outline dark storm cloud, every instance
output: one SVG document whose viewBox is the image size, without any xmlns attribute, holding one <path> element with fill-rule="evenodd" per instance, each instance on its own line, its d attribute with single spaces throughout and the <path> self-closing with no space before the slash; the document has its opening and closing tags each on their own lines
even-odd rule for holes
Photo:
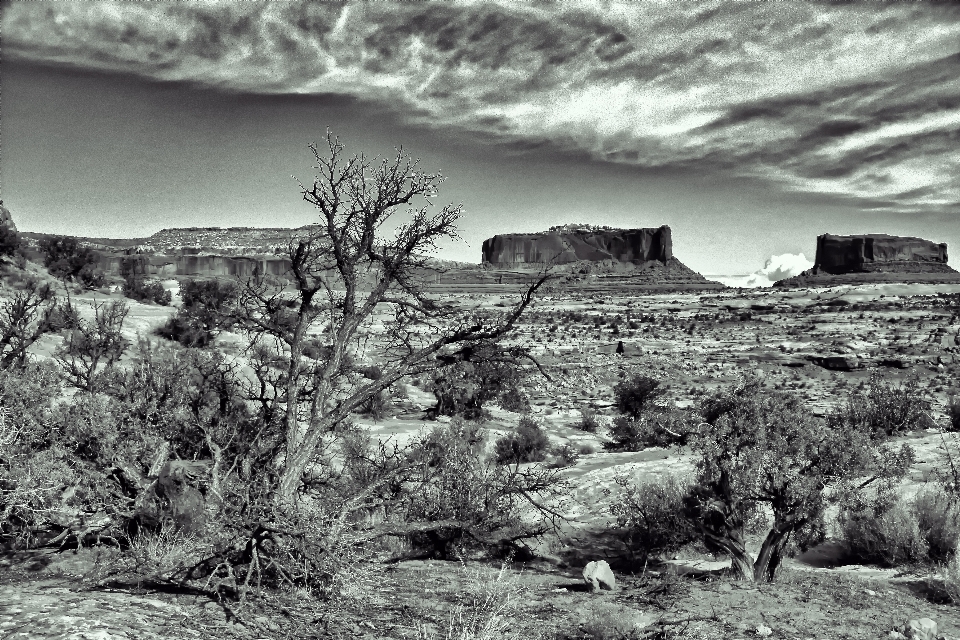
<svg viewBox="0 0 960 640">
<path fill-rule="evenodd" d="M 155 79 L 198 82 L 226 90 L 251 93 L 336 94 L 385 102 L 427 124 L 463 128 L 495 136 L 518 148 L 538 148 L 545 142 L 603 160 L 654 167 L 722 168 L 773 182 L 786 189 L 875 204 L 871 208 L 914 212 L 956 210 L 960 195 L 960 15 L 956 7 L 912 4 L 704 3 L 609 2 L 471 3 L 166 2 L 141 3 L 91 1 L 72 3 L 14 2 L 4 12 L 5 53 L 35 61 L 134 73 Z"/>
</svg>

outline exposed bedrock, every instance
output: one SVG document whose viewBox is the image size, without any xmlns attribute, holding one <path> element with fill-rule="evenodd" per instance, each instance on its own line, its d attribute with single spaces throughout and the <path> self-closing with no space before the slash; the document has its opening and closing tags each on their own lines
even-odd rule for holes
<svg viewBox="0 0 960 640">
<path fill-rule="evenodd" d="M 121 263 L 125 260 L 136 262 L 136 272 L 147 276 L 160 277 L 189 276 L 228 276 L 249 277 L 256 272 L 279 276 L 285 274 L 290 266 L 290 259 L 278 256 L 233 256 L 211 255 L 153 255 L 135 254 L 129 255 L 99 252 L 99 267 L 105 272 L 112 275 L 121 275 Z"/>
<path fill-rule="evenodd" d="M 592 230 L 588 229 L 556 230 L 535 234 L 507 234 L 495 236 L 484 241 L 482 248 L 483 264 L 504 268 L 551 264 L 567 264 L 584 261 L 591 262 L 613 262 L 639 264 L 655 261 L 665 264 L 673 257 L 671 229 L 665 225 L 658 228 Z"/>
</svg>

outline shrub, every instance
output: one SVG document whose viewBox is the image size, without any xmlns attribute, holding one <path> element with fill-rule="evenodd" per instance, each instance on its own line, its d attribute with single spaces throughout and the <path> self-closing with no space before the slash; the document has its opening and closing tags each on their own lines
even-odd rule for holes
<svg viewBox="0 0 960 640">
<path fill-rule="evenodd" d="M 838 407 L 827 417 L 832 428 L 860 431 L 869 435 L 872 439 L 877 440 L 907 432 L 934 426 L 926 413 L 929 403 L 924 398 L 917 379 L 910 379 L 901 385 L 895 386 L 885 380 L 879 373 L 875 372 L 871 376 L 865 392 L 857 390 L 852 392 L 843 406 Z"/>
<path fill-rule="evenodd" d="M 569 443 L 565 443 L 554 448 L 551 452 L 555 458 L 554 467 L 567 467 L 575 465 L 580 458 L 581 452 L 578 448 Z"/>
<path fill-rule="evenodd" d="M 684 498 L 690 486 L 690 480 L 668 474 L 654 479 L 636 482 L 624 475 L 616 475 L 615 482 L 621 488 L 611 506 L 611 511 L 617 520 L 617 526 L 626 531 L 625 541 L 631 553 L 638 554 L 645 561 L 649 555 L 673 552 L 698 539 L 697 532 L 683 513 Z"/>
<path fill-rule="evenodd" d="M 631 378 L 620 382 L 614 388 L 615 406 L 619 413 L 634 419 L 639 419 L 646 410 L 652 409 L 657 400 L 665 394 L 666 390 L 658 380 L 644 375 L 636 375 Z"/>
<path fill-rule="evenodd" d="M 376 381 L 382 378 L 382 372 L 379 366 L 375 365 L 370 365 L 359 368 L 359 373 L 365 378 L 369 380 Z"/>
<path fill-rule="evenodd" d="M 947 564 L 943 567 L 943 587 L 945 592 L 952 602 L 956 604 L 960 603 L 960 553 L 956 553 L 956 549 Z"/>
<path fill-rule="evenodd" d="M 428 556 L 443 558 L 455 557 L 459 547 L 478 548 L 491 552 L 529 553 L 523 542 L 554 529 L 559 525 L 558 516 L 540 505 L 560 499 L 567 494 L 569 488 L 556 472 L 539 465 L 529 468 L 496 464 L 484 451 L 483 429 L 457 420 L 449 425 L 438 426 L 419 439 L 409 453 L 410 460 L 416 463 L 404 481 L 405 490 L 397 496 L 398 507 L 387 515 L 393 526 L 387 529 L 387 535 L 403 535 Z"/>
<path fill-rule="evenodd" d="M 912 505 L 912 510 L 922 536 L 928 547 L 928 556 L 931 561 L 944 562 L 951 558 L 960 539 L 960 504 L 955 496 L 951 495 L 940 483 L 930 483 L 915 495 Z"/>
<path fill-rule="evenodd" d="M 847 498 L 838 515 L 842 542 L 848 557 L 860 562 L 876 563 L 886 566 L 897 566 L 908 563 L 917 563 L 926 559 L 929 549 L 911 507 L 896 490 L 896 485 L 892 483 L 881 487 L 872 499 L 859 494 Z"/>
<path fill-rule="evenodd" d="M 485 577 L 483 568 L 477 568 L 468 572 L 464 567 L 466 582 L 458 593 L 456 605 L 439 631 L 439 635 L 427 626 L 418 623 L 416 627 L 416 640 L 519 640 L 523 637 L 519 631 L 515 630 L 514 617 L 519 611 L 523 589 L 518 579 L 503 565 L 495 577 Z"/>
<path fill-rule="evenodd" d="M 124 284 L 122 288 L 123 295 L 139 302 L 152 302 L 162 306 L 168 306 L 171 302 L 172 298 L 172 294 L 164 288 L 159 281 L 149 281 L 137 278 L 130 278 Z"/>
<path fill-rule="evenodd" d="M 178 342 L 184 346 L 202 348 L 212 343 L 219 330 L 232 328 L 233 324 L 231 313 L 234 308 L 237 292 L 236 284 L 230 281 L 185 279 L 180 281 L 181 306 L 178 312 L 157 329 L 157 335 Z"/>
<path fill-rule="evenodd" d="M 6 224 L 0 224 L 0 256 L 9 257 L 15 255 L 21 244 L 21 239 L 18 232 Z"/>
<path fill-rule="evenodd" d="M 947 412 L 948 413 L 949 425 L 950 430 L 956 432 L 960 432 L 960 398 L 956 397 L 951 397 L 948 403 Z"/>
<path fill-rule="evenodd" d="M 57 302 L 52 288 L 46 284 L 41 284 L 33 278 L 26 281 L 24 290 L 17 291 L 13 296 L 0 301 L 0 369 L 7 369 L 13 366 L 23 366 L 26 362 L 28 348 L 43 335 L 55 329 Z"/>
<path fill-rule="evenodd" d="M 603 443 L 604 448 L 615 451 L 640 451 L 650 447 L 667 447 L 686 444 L 689 438 L 691 417 L 688 411 L 677 409 L 659 409 L 637 418 L 619 416 L 614 419 L 609 431 L 611 441 Z"/>
<path fill-rule="evenodd" d="M 533 462 L 540 462 L 545 459 L 549 446 L 549 438 L 541 425 L 530 417 L 522 416 L 514 432 L 503 436 L 495 442 L 495 456 L 498 464 L 511 464 Z"/>
<path fill-rule="evenodd" d="M 592 409 L 588 408 L 582 408 L 580 411 L 581 416 L 579 421 L 575 426 L 580 430 L 591 433 L 596 433 L 600 427 L 596 412 Z"/>
<path fill-rule="evenodd" d="M 53 276 L 65 280 L 77 281 L 89 288 L 95 288 L 103 285 L 103 272 L 97 268 L 99 261 L 98 253 L 88 248 L 81 247 L 76 238 L 69 236 L 51 236 L 39 240 L 39 249 L 45 253 L 44 265 Z"/>
<path fill-rule="evenodd" d="M 522 407 L 526 404 L 526 397 L 519 388 L 521 370 L 513 357 L 503 351 L 499 345 L 487 343 L 478 345 L 447 366 L 439 367 L 433 375 L 431 390 L 437 399 L 436 415 L 460 416 L 470 420 L 484 417 L 483 406 L 494 401 L 500 401 L 513 408 Z"/>
<path fill-rule="evenodd" d="M 128 312 L 128 306 L 122 301 L 114 301 L 107 303 L 93 303 L 95 317 L 92 323 L 76 318 L 77 327 L 69 332 L 64 342 L 54 355 L 62 368 L 66 378 L 72 385 L 85 390 L 93 390 L 99 376 L 114 366 L 126 348 L 126 341 L 122 336 L 122 326 Z"/>
<path fill-rule="evenodd" d="M 361 405 L 360 412 L 371 417 L 376 423 L 384 418 L 392 402 L 392 398 L 388 389 L 384 389 L 377 394 L 371 396 Z"/>
</svg>

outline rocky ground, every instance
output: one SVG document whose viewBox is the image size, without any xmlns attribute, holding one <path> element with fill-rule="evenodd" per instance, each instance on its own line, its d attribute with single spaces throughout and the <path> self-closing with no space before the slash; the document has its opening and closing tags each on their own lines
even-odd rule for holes
<svg viewBox="0 0 960 640">
<path fill-rule="evenodd" d="M 723 576 L 723 560 L 692 550 L 656 568 L 630 565 L 615 537 L 600 534 L 610 526 L 609 503 L 616 498 L 614 477 L 621 472 L 637 477 L 690 471 L 693 459 L 682 451 L 654 449 L 637 453 L 602 453 L 603 436 L 576 429 L 581 409 L 594 408 L 602 420 L 611 417 L 612 387 L 626 373 L 641 372 L 664 379 L 671 387 L 669 400 L 686 406 L 746 370 L 759 371 L 769 386 L 799 392 L 816 411 L 826 411 L 876 370 L 897 381 L 914 377 L 931 400 L 931 416 L 942 423 L 946 398 L 960 392 L 960 285 L 872 285 L 825 288 L 632 295 L 552 291 L 536 302 L 515 339 L 534 350 L 552 378 L 531 375 L 525 382 L 536 416 L 544 422 L 555 444 L 567 442 L 592 450 L 563 472 L 575 488 L 568 514 L 574 523 L 566 538 L 546 542 L 543 551 L 552 560 L 509 567 L 502 575 L 494 565 L 411 561 L 381 566 L 356 591 L 356 598 L 332 609 L 291 593 L 239 605 L 213 602 L 186 590 L 158 590 L 148 585 L 96 585 L 94 552 L 37 553 L 0 558 L 0 638 L 423 638 L 445 638 L 452 618 L 468 619 L 478 611 L 497 622 L 503 638 L 621 638 L 639 624 L 635 637 L 720 638 L 886 638 L 910 619 L 932 618 L 947 637 L 960 637 L 960 608 L 947 602 L 930 567 L 910 571 L 844 566 L 829 551 L 790 560 L 778 585 L 736 584 Z M 412 380 L 384 421 L 360 420 L 382 438 L 407 439 L 432 425 L 422 414 L 433 398 Z M 944 467 L 943 439 L 933 432 L 908 435 L 919 455 L 907 486 L 923 482 Z M 622 587 L 618 592 L 587 593 L 579 575 L 582 565 L 598 557 L 609 557 Z M 132 303 L 127 336 L 146 335 L 174 310 Z M 507 291 L 470 293 L 461 303 L 492 310 L 505 309 L 514 299 Z M 485 426 L 496 434 L 513 427 L 519 416 L 493 407 Z M 505 604 L 495 612 L 483 612 L 477 593 L 495 593 Z M 38 355 L 49 354 L 56 346 L 54 337 L 37 345 Z M 220 343 L 227 352 L 235 340 L 227 334 Z"/>
</svg>

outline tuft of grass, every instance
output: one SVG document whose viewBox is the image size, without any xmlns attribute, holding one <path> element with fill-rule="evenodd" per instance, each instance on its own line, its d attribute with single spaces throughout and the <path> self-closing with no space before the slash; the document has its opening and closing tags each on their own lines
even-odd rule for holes
<svg viewBox="0 0 960 640">
<path fill-rule="evenodd" d="M 498 573 L 492 578 L 479 567 L 469 571 L 464 567 L 467 580 L 458 603 L 451 611 L 444 625 L 436 629 L 419 621 L 416 627 L 416 640 L 518 640 L 532 637 L 515 628 L 514 619 L 517 614 L 522 590 L 518 577 L 509 571 L 506 565 L 502 565 Z"/>
</svg>

